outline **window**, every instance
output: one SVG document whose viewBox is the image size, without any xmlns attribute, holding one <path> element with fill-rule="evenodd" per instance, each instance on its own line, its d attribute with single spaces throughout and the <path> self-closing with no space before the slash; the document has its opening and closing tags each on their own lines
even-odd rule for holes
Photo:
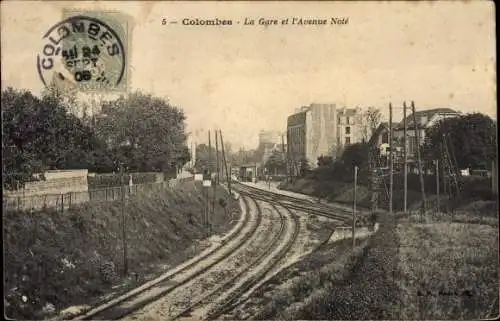
<svg viewBox="0 0 500 321">
<path fill-rule="evenodd" d="M 348 115 L 346 118 L 346 124 L 350 124 L 350 118 Z"/>
<path fill-rule="evenodd" d="M 346 145 L 350 144 L 350 137 L 346 137 L 345 139 L 345 143 Z"/>
<path fill-rule="evenodd" d="M 345 131 L 346 134 L 350 134 L 350 129 L 352 129 L 348 126 L 346 126 Z"/>
</svg>

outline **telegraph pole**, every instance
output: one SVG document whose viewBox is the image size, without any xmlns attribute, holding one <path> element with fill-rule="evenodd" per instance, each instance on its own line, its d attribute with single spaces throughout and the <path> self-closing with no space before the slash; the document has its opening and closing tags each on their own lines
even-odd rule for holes
<svg viewBox="0 0 500 321">
<path fill-rule="evenodd" d="M 439 169 L 439 161 L 437 158 L 435 161 L 435 169 L 436 183 L 437 201 L 437 211 L 439 214 L 440 210 L 440 192 Z"/>
<path fill-rule="evenodd" d="M 213 168 L 212 159 L 211 140 L 210 130 L 208 130 L 209 151 L 209 172 L 210 182 L 212 179 L 212 166 Z M 210 210 L 209 199 L 208 200 L 209 196 L 208 189 L 207 187 L 206 196 L 207 208 L 207 212 L 205 220 L 205 227 L 207 228 L 209 225 Z"/>
<path fill-rule="evenodd" d="M 228 204 L 231 220 L 232 218 L 232 200 L 231 181 L 231 176 L 228 170 L 227 162 L 225 153 L 225 149 L 221 130 L 219 130 L 220 139 L 221 143 L 222 154 L 223 160 L 223 165 L 225 168 L 226 176 L 229 192 L 229 199 Z"/>
<path fill-rule="evenodd" d="M 220 181 L 220 173 L 219 160 L 219 156 L 218 139 L 218 132 L 216 129 L 215 133 L 215 137 L 216 153 L 216 170 L 217 174 L 216 179 L 216 184 L 218 185 Z M 215 190 L 215 185 L 214 188 Z"/>
<path fill-rule="evenodd" d="M 393 104 L 389 103 L 389 150 L 389 159 L 390 181 L 389 202 L 389 211 L 391 215 L 393 212 L 393 147 L 392 126 L 392 105 Z"/>
<path fill-rule="evenodd" d="M 420 151 L 420 131 L 418 128 L 417 120 L 416 118 L 414 101 L 411 101 L 411 106 L 413 114 L 413 120 L 415 128 L 416 142 L 417 155 L 418 165 L 419 174 L 423 204 L 423 211 L 422 215 L 426 213 L 426 198 L 424 185 L 424 181 L 422 169 L 422 165 Z"/>
<path fill-rule="evenodd" d="M 221 130 L 219 130 L 219 134 L 220 136 L 222 153 L 223 161 L 223 167 L 224 165 L 223 171 L 224 173 L 224 167 L 225 169 L 227 182 L 228 184 L 229 193 L 232 195 L 231 192 L 231 177 L 230 172 L 228 169 L 227 161 L 226 157 L 224 144 Z"/>
<path fill-rule="evenodd" d="M 407 156 L 407 112 L 406 114 L 407 109 L 406 102 L 407 101 L 403 102 L 403 111 L 404 133 L 403 141 L 404 145 L 404 213 L 408 212 L 407 211 L 407 192 L 408 186 L 407 177 L 408 173 Z"/>
<path fill-rule="evenodd" d="M 355 245 L 355 235 L 356 215 L 356 209 L 357 189 L 357 181 L 358 167 L 356 166 L 354 166 L 354 192 L 353 203 L 352 222 L 352 246 L 354 251 Z"/>
<path fill-rule="evenodd" d="M 124 177 L 123 164 L 120 164 L 120 171 L 121 191 L 122 207 L 121 205 L 122 219 L 122 236 L 123 258 L 123 271 L 124 275 L 127 275 L 128 271 L 127 253 L 126 232 L 126 225 L 125 204 L 125 190 Z"/>
</svg>

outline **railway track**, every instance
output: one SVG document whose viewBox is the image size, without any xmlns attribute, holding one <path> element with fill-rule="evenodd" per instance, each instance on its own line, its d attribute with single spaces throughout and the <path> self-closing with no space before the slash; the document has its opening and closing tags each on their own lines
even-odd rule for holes
<svg viewBox="0 0 500 321">
<path fill-rule="evenodd" d="M 240 247 L 252 236 L 260 223 L 262 213 L 258 210 L 255 218 L 252 222 L 247 197 L 241 197 L 244 209 L 244 215 L 239 224 L 228 236 L 224 238 L 222 244 L 206 253 L 199 256 L 176 268 L 169 273 L 108 302 L 102 304 L 80 315 L 74 316 L 72 320 L 89 320 L 93 319 L 110 320 L 116 320 L 137 310 L 180 287 L 188 282 L 193 278 L 205 272 L 213 266 L 223 260 Z M 196 265 L 203 265 L 204 261 L 218 254 L 218 257 L 209 264 L 199 267 Z M 174 278 L 182 276 L 184 274 L 189 274 L 180 281 L 172 282 Z M 148 291 L 148 295 L 142 297 L 140 296 Z M 242 231 L 246 228 L 250 230 L 245 233 Z M 232 241 L 237 243 L 231 245 Z M 238 236 L 242 239 L 237 240 Z"/>
<path fill-rule="evenodd" d="M 348 223 L 352 218 L 352 211 L 340 206 L 328 205 L 330 206 L 314 203 L 308 200 L 295 198 L 290 196 L 277 193 L 246 185 L 239 182 L 233 182 L 234 186 L 241 194 L 250 195 L 254 198 L 268 202 L 277 203 L 288 208 L 308 213 L 342 221 Z"/>
<path fill-rule="evenodd" d="M 297 218 L 288 209 L 283 208 L 287 214 L 283 214 L 276 205 L 270 204 L 274 211 L 279 214 L 280 222 L 280 228 L 278 232 L 255 259 L 243 269 L 226 281 L 185 308 L 170 319 L 174 320 L 182 316 L 187 316 L 196 309 L 202 309 L 207 306 L 213 305 L 204 319 L 211 320 L 218 317 L 234 304 L 236 299 L 253 285 L 279 262 L 288 251 L 294 243 L 299 232 L 299 224 Z"/>
<path fill-rule="evenodd" d="M 211 269 L 222 262 L 229 262 L 229 258 L 252 239 L 262 221 L 262 210 L 257 200 L 268 204 L 279 216 L 280 225 L 279 230 L 258 253 L 252 261 L 222 284 L 215 287 L 207 293 L 203 293 L 193 302 L 169 318 L 174 319 L 184 316 L 197 309 L 205 312 L 201 315 L 207 320 L 213 320 L 234 309 L 240 302 L 243 294 L 248 294 L 251 288 L 280 262 L 291 249 L 299 233 L 299 226 L 298 217 L 291 210 L 296 210 L 342 221 L 348 220 L 351 214 L 344 209 L 335 209 L 288 196 L 279 194 L 248 186 L 237 182 L 235 188 L 241 195 L 240 204 L 244 208 L 243 215 L 234 229 L 223 240 L 220 245 L 194 258 L 160 277 L 117 298 L 105 303 L 77 316 L 72 320 L 88 320 L 92 319 L 115 320 L 134 313 L 149 304 L 172 295 L 190 284 L 196 278 L 210 274 Z M 251 211 L 250 202 L 256 205 L 256 211 Z"/>
<path fill-rule="evenodd" d="M 288 253 L 295 242 L 299 233 L 299 224 L 298 217 L 292 213 L 290 209 L 283 207 L 289 214 L 293 221 L 294 228 L 293 233 L 289 241 L 285 243 L 283 247 L 279 249 L 279 251 L 276 256 L 274 256 L 269 264 L 267 264 L 265 268 L 261 269 L 253 276 L 245 281 L 241 287 L 234 293 L 232 293 L 229 299 L 210 311 L 204 320 L 208 321 L 217 319 L 230 311 L 243 302 L 240 298 L 244 297 L 253 286 L 276 266 L 285 256 Z"/>
</svg>

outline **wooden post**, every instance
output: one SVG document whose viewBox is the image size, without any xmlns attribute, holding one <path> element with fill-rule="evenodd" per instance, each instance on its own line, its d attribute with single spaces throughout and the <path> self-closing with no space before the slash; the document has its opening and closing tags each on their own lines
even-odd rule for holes
<svg viewBox="0 0 500 321">
<path fill-rule="evenodd" d="M 213 168 L 212 159 L 211 141 L 211 137 L 210 130 L 208 130 L 209 151 L 209 170 L 210 180 L 212 180 L 212 166 Z M 205 229 L 207 229 L 209 225 L 209 221 L 210 213 L 211 210 L 209 206 L 209 198 L 208 187 L 206 192 L 207 198 L 207 203 L 208 211 L 206 212 L 205 225 Z M 212 208 L 214 206 L 215 200 L 213 200 L 212 204 Z"/>
<path fill-rule="evenodd" d="M 228 201 L 229 212 L 232 219 L 232 200 L 231 181 L 231 174 L 229 170 L 228 169 L 225 152 L 224 144 L 221 130 L 219 130 L 219 132 L 221 143 L 222 154 L 223 160 L 223 164 L 225 168 L 226 176 L 229 192 L 229 203 Z"/>
<path fill-rule="evenodd" d="M 420 131 L 418 127 L 415 111 L 415 108 L 414 101 L 412 101 L 411 104 L 413 115 L 414 127 L 416 139 L 416 145 L 417 155 L 418 167 L 421 189 L 423 203 L 422 214 L 425 215 L 427 209 L 426 204 L 426 198 L 424 185 L 424 181 L 422 169 L 422 166 L 420 150 Z"/>
<path fill-rule="evenodd" d="M 408 185 L 407 178 L 408 173 L 407 156 L 407 115 L 406 111 L 407 107 L 406 104 L 406 100 L 403 104 L 403 113 L 404 131 L 404 135 L 403 139 L 404 147 L 403 151 L 404 155 L 404 207 L 403 209 L 406 214 L 407 211 L 407 190 L 408 188 L 407 183 Z"/>
<path fill-rule="evenodd" d="M 355 245 L 355 235 L 356 215 L 356 209 L 357 189 L 357 179 L 358 167 L 356 166 L 354 166 L 354 190 L 353 203 L 352 222 L 352 246 L 354 251 Z"/>
<path fill-rule="evenodd" d="M 437 213 L 440 213 L 440 185 L 439 176 L 439 161 L 437 158 L 435 161 L 435 169 L 436 183 L 437 201 Z"/>
<path fill-rule="evenodd" d="M 121 193 L 121 201 L 122 223 L 122 236 L 123 258 L 123 274 L 127 276 L 128 270 L 127 250 L 126 233 L 126 225 L 125 204 L 125 189 L 124 180 L 123 165 L 121 165 L 120 168 Z"/>
<path fill-rule="evenodd" d="M 64 194 L 61 193 L 61 212 L 64 213 Z"/>
<path fill-rule="evenodd" d="M 220 175 L 219 158 L 218 140 L 218 133 L 217 129 L 215 132 L 215 136 L 216 154 L 216 173 L 217 171 L 216 178 L 216 184 L 218 185 L 220 181 Z M 215 187 L 214 185 L 214 189 L 215 191 Z"/>
<path fill-rule="evenodd" d="M 389 155 L 389 160 L 390 180 L 389 201 L 389 213 L 392 214 L 393 212 L 393 147 L 392 126 L 392 105 L 393 104 L 389 103 L 389 136 L 389 150 L 390 148 Z"/>
</svg>

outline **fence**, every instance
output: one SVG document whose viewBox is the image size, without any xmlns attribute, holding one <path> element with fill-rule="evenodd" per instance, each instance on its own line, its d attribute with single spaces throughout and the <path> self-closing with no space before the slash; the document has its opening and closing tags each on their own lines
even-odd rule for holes
<svg viewBox="0 0 500 321">
<path fill-rule="evenodd" d="M 97 189 L 81 192 L 73 192 L 57 194 L 51 194 L 28 196 L 3 196 L 3 204 L 4 210 L 9 211 L 33 210 L 45 208 L 54 208 L 62 212 L 70 207 L 74 205 L 91 202 L 102 202 L 119 201 L 124 198 L 128 200 L 131 196 L 143 194 L 146 195 L 166 189 L 176 187 L 178 184 L 193 180 L 192 176 L 187 178 L 177 179 L 156 183 L 150 183 L 116 187 Z"/>
</svg>

